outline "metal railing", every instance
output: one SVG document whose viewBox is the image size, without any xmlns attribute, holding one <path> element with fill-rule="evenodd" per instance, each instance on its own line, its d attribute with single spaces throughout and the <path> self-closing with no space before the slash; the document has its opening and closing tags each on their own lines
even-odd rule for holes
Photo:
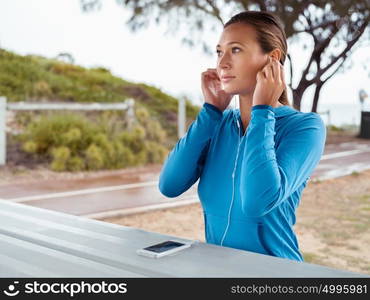
<svg viewBox="0 0 370 300">
<path fill-rule="evenodd" d="M 179 139 L 183 137 L 185 134 L 186 128 L 186 105 L 185 100 L 184 98 L 180 98 L 178 104 L 178 137 Z"/>
</svg>

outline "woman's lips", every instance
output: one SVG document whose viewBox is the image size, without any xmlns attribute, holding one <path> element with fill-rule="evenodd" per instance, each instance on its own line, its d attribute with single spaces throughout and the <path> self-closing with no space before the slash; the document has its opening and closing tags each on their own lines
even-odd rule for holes
<svg viewBox="0 0 370 300">
<path fill-rule="evenodd" d="M 224 83 L 226 83 L 234 79 L 236 77 L 223 77 L 225 78 L 221 78 L 221 81 Z"/>
</svg>

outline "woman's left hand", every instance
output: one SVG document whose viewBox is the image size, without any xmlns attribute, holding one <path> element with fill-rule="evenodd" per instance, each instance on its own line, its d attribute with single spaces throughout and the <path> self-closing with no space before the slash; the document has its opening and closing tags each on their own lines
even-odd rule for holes
<svg viewBox="0 0 370 300">
<path fill-rule="evenodd" d="M 282 65 L 276 58 L 269 57 L 269 61 L 262 70 L 258 72 L 256 77 L 257 81 L 253 96 L 253 102 L 252 106 L 257 105 L 269 105 L 273 107 L 277 107 L 278 100 L 285 88 L 284 70 Z"/>
</svg>

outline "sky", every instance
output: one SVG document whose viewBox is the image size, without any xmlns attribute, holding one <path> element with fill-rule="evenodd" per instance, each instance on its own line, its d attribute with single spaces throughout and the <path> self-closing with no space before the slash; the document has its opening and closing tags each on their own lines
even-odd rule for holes
<svg viewBox="0 0 370 300">
<path fill-rule="evenodd" d="M 181 39 L 187 31 L 179 32 L 174 35 L 164 35 L 167 28 L 166 22 L 159 26 L 152 21 L 149 28 L 132 33 L 125 24 L 131 13 L 123 7 L 116 4 L 116 0 L 105 0 L 100 11 L 84 14 L 81 10 L 79 0 L 0 0 L 0 47 L 22 55 L 34 54 L 52 58 L 63 52 L 69 52 L 74 58 L 76 64 L 89 68 L 99 66 L 107 68 L 115 75 L 133 82 L 150 84 L 173 96 L 178 97 L 185 95 L 195 104 L 200 105 L 204 102 L 201 91 L 201 73 L 210 68 L 216 68 L 216 53 L 211 57 L 206 55 L 202 52 L 201 47 L 191 48 L 182 44 Z M 364 48 L 356 51 L 353 57 L 354 64 L 352 69 L 344 74 L 335 75 L 322 89 L 319 108 L 321 103 L 330 104 L 359 104 L 358 93 L 362 87 L 370 94 L 370 79 L 368 73 L 362 66 L 365 62 L 370 49 Z M 299 73 L 306 62 L 308 52 L 304 52 L 299 44 L 289 44 L 290 52 L 296 67 L 295 72 Z M 203 37 L 214 49 L 222 32 L 222 24 L 217 31 L 202 35 Z M 302 104 L 309 110 L 313 93 L 313 88 L 304 95 Z M 289 74 L 287 68 L 284 73 Z"/>
</svg>

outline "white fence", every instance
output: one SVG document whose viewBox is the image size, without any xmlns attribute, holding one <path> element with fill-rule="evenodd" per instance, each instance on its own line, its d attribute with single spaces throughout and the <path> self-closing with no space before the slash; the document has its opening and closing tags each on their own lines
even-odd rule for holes
<svg viewBox="0 0 370 300">
<path fill-rule="evenodd" d="M 178 104 L 178 137 L 179 139 L 183 137 L 185 134 L 186 128 L 186 105 L 185 100 L 184 98 L 180 98 Z"/>
<path fill-rule="evenodd" d="M 4 97 L 0 97 L 0 165 L 6 165 L 6 111 L 9 110 L 27 111 L 34 110 L 77 110 L 81 111 L 104 110 L 127 110 L 127 115 L 128 127 L 130 128 L 135 118 L 134 105 L 135 101 L 132 99 L 128 99 L 122 103 L 60 103 L 48 103 L 26 102 L 7 103 L 7 99 Z"/>
</svg>

